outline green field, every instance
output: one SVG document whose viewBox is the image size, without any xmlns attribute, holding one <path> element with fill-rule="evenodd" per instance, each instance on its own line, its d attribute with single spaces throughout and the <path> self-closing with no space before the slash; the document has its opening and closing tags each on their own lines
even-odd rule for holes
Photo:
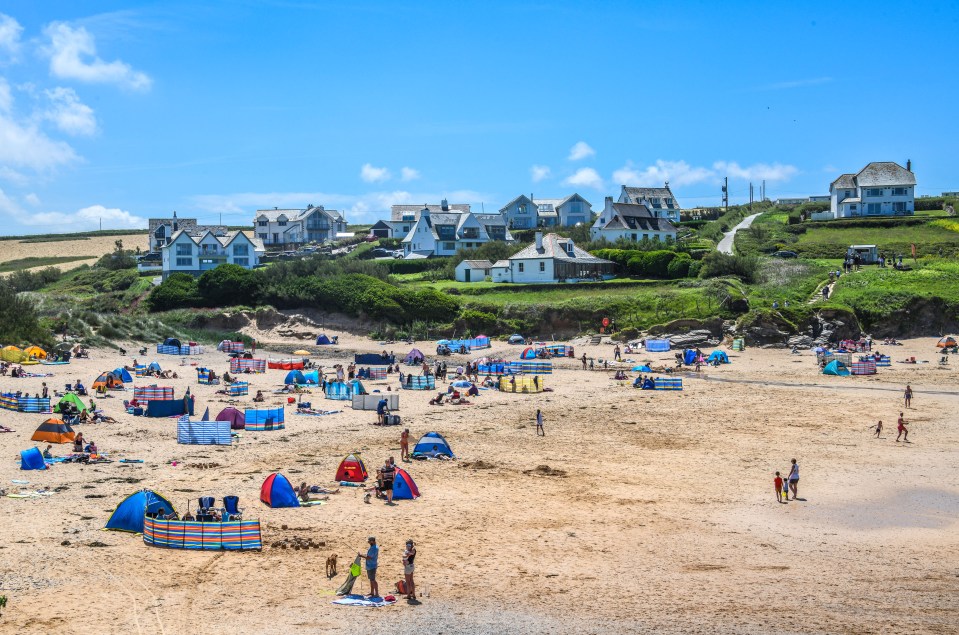
<svg viewBox="0 0 959 635">
<path fill-rule="evenodd" d="M 799 235 L 798 241 L 790 247 L 802 256 L 822 258 L 841 258 L 851 244 L 875 244 L 881 252 L 891 255 L 896 254 L 911 255 L 911 244 L 916 244 L 917 255 L 939 256 L 941 249 L 942 255 L 950 255 L 959 252 L 959 233 L 931 224 L 927 224 L 888 228 L 831 228 L 819 227 L 811 229 Z"/>
<path fill-rule="evenodd" d="M 50 266 L 83 260 L 89 260 L 90 256 L 57 256 L 55 257 L 30 257 L 7 261 L 0 264 L 0 273 L 4 273 L 37 267 Z"/>
</svg>

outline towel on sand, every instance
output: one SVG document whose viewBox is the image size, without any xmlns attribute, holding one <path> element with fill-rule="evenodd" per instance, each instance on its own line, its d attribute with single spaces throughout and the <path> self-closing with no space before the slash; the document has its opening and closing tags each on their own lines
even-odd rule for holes
<svg viewBox="0 0 959 635">
<path fill-rule="evenodd" d="M 362 595 L 351 594 L 333 601 L 333 604 L 352 606 L 371 607 L 381 607 L 395 604 L 395 599 L 389 602 L 383 598 L 377 597 L 369 598 Z"/>
</svg>

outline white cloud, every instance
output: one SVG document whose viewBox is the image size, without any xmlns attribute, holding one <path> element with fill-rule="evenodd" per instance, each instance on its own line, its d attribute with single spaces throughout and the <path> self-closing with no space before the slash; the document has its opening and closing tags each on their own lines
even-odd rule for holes
<svg viewBox="0 0 959 635">
<path fill-rule="evenodd" d="M 21 25 L 13 18 L 7 15 L 0 13 L 0 51 L 6 51 L 12 59 L 20 49 L 20 35 L 23 29 Z"/>
<path fill-rule="evenodd" d="M 93 109 L 82 103 L 74 90 L 70 88 L 58 87 L 44 92 L 51 102 L 51 107 L 45 114 L 46 118 L 54 122 L 61 131 L 71 135 L 93 135 L 98 128 Z"/>
<path fill-rule="evenodd" d="M 94 205 L 83 208 L 72 214 L 57 212 L 47 212 L 31 214 L 30 219 L 32 224 L 51 225 L 66 231 L 98 230 L 102 223 L 103 229 L 139 229 L 147 226 L 147 220 L 117 208 L 108 208 L 102 205 Z"/>
<path fill-rule="evenodd" d="M 715 162 L 713 166 L 719 175 L 727 175 L 732 178 L 753 181 L 765 180 L 774 182 L 781 181 L 786 181 L 799 172 L 795 166 L 776 163 L 772 164 L 759 163 L 743 167 L 735 162 Z"/>
<path fill-rule="evenodd" d="M 34 193 L 29 193 L 24 196 L 24 200 L 30 205 L 34 207 L 38 207 L 41 202 L 38 196 Z"/>
<path fill-rule="evenodd" d="M 9 83 L 2 77 L 0 77 L 0 113 L 9 113 L 12 109 L 13 103 L 13 99 Z"/>
<path fill-rule="evenodd" d="M 363 181 L 371 183 L 378 182 L 383 182 L 390 179 L 391 175 L 388 169 L 384 167 L 374 167 L 369 163 L 365 163 L 361 169 L 360 176 Z"/>
<path fill-rule="evenodd" d="M 655 164 L 639 169 L 629 162 L 623 167 L 613 173 L 613 180 L 619 184 L 646 187 L 662 187 L 667 180 L 671 186 L 680 186 L 689 185 L 713 179 L 715 176 L 713 172 L 707 168 L 690 166 L 686 161 L 671 161 L 657 160 Z"/>
<path fill-rule="evenodd" d="M 585 141 L 580 141 L 574 144 L 571 149 L 567 160 L 575 161 L 594 156 L 596 154 L 594 149 L 590 147 Z"/>
<path fill-rule="evenodd" d="M 548 166 L 540 165 L 533 165 L 530 169 L 531 177 L 533 182 L 539 182 L 551 177 L 551 170 Z"/>
<path fill-rule="evenodd" d="M 75 162 L 79 158 L 71 146 L 61 141 L 51 139 L 30 122 L 20 122 L 0 112 L 0 174 L 14 177 L 23 176 L 14 168 L 27 168 L 37 171 L 44 171 Z"/>
<path fill-rule="evenodd" d="M 119 60 L 106 62 L 97 57 L 94 37 L 83 27 L 74 28 L 64 22 L 54 22 L 44 27 L 44 33 L 51 40 L 46 52 L 50 55 L 50 72 L 57 77 L 95 83 L 115 83 L 136 90 L 148 90 L 153 82 L 145 73 L 135 70 L 129 65 Z"/>
<path fill-rule="evenodd" d="M 420 171 L 409 167 L 403 167 L 401 170 L 401 180 L 406 182 L 418 179 L 421 177 Z"/>
<path fill-rule="evenodd" d="M 591 168 L 581 168 L 563 181 L 564 185 L 590 187 L 598 190 L 604 188 L 604 182 L 595 169 Z"/>
</svg>

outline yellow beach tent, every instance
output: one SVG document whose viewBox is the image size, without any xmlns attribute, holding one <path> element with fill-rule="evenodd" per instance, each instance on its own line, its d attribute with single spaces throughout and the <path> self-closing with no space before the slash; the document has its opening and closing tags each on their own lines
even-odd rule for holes
<svg viewBox="0 0 959 635">
<path fill-rule="evenodd" d="M 24 355 L 28 357 L 32 357 L 39 360 L 46 359 L 47 354 L 44 350 L 37 346 L 31 346 L 23 350 Z"/>
<path fill-rule="evenodd" d="M 14 346 L 6 346 L 0 350 L 0 360 L 8 362 L 19 363 L 25 358 L 22 350 Z"/>
</svg>

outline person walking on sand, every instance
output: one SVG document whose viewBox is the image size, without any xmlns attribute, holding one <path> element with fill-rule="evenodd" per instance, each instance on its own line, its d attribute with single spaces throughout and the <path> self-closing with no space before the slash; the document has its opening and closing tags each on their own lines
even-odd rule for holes
<svg viewBox="0 0 959 635">
<path fill-rule="evenodd" d="M 900 437 L 902 437 L 905 443 L 910 443 L 908 440 L 908 434 L 907 423 L 904 419 L 904 413 L 901 411 L 897 422 L 898 432 L 896 442 L 900 442 Z"/>
<path fill-rule="evenodd" d="M 406 585 L 407 599 L 411 601 L 416 601 L 414 574 L 414 562 L 416 555 L 416 549 L 413 540 L 409 539 L 406 543 L 406 548 L 403 554 L 402 560 L 404 568 L 404 574 Z"/>
<path fill-rule="evenodd" d="M 875 437 L 879 439 L 882 429 L 883 425 L 881 420 L 880 419 L 875 427 Z"/>
<path fill-rule="evenodd" d="M 910 385 L 907 384 L 906 388 L 904 392 L 904 396 L 905 408 L 910 408 L 913 395 L 913 392 Z"/>
<path fill-rule="evenodd" d="M 792 458 L 791 461 L 791 468 L 788 477 L 788 483 L 793 495 L 793 501 L 798 498 L 799 468 L 796 458 Z M 788 498 L 788 490 L 787 492 L 787 500 Z"/>
<path fill-rule="evenodd" d="M 536 420 L 536 436 L 545 436 L 545 432 L 543 426 L 543 416 L 541 410 L 537 409 L 535 418 Z"/>
<path fill-rule="evenodd" d="M 400 441 L 401 449 L 401 461 L 410 461 L 409 444 L 409 432 L 408 428 L 403 430 Z"/>
<path fill-rule="evenodd" d="M 783 479 L 781 477 L 780 472 L 776 471 L 774 479 L 774 485 L 777 501 L 779 503 L 786 503 L 788 499 L 788 490 L 784 491 L 783 483 Z"/>
<path fill-rule="evenodd" d="M 369 597 L 379 597 L 378 588 L 378 584 L 376 578 L 376 574 L 378 563 L 379 548 L 376 543 L 376 539 L 373 535 L 368 538 L 369 547 L 365 556 L 361 553 L 357 551 L 357 557 L 366 560 L 366 570 L 370 585 L 370 593 Z"/>
</svg>

